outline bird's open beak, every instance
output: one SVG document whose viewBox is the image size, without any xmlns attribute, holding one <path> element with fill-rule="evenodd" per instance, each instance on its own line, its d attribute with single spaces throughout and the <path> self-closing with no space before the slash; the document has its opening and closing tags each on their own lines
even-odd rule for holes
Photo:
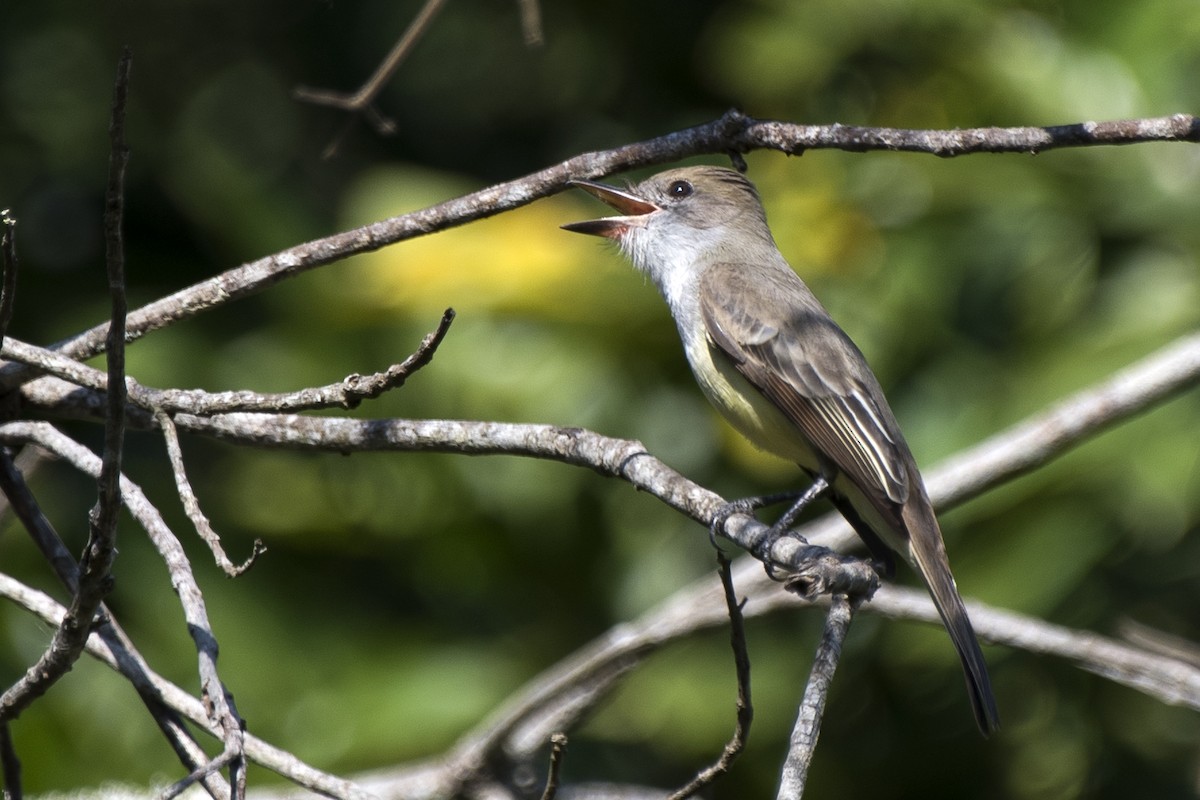
<svg viewBox="0 0 1200 800">
<path fill-rule="evenodd" d="M 581 180 L 571 180 L 569 185 L 583 189 L 625 215 L 590 220 L 566 224 L 561 226 L 564 230 L 616 239 L 621 237 L 630 227 L 643 225 L 647 215 L 659 210 L 658 206 L 632 194 L 603 184 Z"/>
</svg>

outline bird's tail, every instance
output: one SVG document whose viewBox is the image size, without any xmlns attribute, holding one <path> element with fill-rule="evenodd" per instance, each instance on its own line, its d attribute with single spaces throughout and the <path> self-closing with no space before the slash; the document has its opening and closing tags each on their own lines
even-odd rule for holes
<svg viewBox="0 0 1200 800">
<path fill-rule="evenodd" d="M 999 716 L 985 661 L 973 628 L 951 572 L 938 523 L 931 507 L 923 492 L 914 492 L 903 507 L 902 515 L 909 533 L 909 548 L 911 559 L 927 586 L 938 611 L 961 660 L 975 718 L 983 735 L 988 736 L 999 728 Z"/>
</svg>

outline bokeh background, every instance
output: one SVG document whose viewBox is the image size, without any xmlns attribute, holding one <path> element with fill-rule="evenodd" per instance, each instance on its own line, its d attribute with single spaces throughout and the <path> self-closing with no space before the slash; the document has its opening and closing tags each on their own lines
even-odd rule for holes
<svg viewBox="0 0 1200 800">
<path fill-rule="evenodd" d="M 319 156 L 345 118 L 290 99 L 297 84 L 352 90 L 373 71 L 421 5 L 416 2 L 57 2 L 0 7 L 0 203 L 17 217 L 22 268 L 13 336 L 48 344 L 104 319 L 107 305 L 100 230 L 112 78 L 122 44 L 134 47 L 126 233 L 131 303 L 139 304 L 277 249 L 417 208 L 590 151 L 709 121 L 734 105 L 760 118 L 928 128 L 1050 124 L 1200 111 L 1200 5 L 1194 1 L 824 0 L 543 2 L 545 46 L 524 46 L 515 2 L 450 2 L 376 103 L 397 125 L 391 138 L 355 126 L 332 161 Z M 438 753 L 536 672 L 714 568 L 704 530 L 623 484 L 572 467 L 516 459 L 394 454 L 345 457 L 250 451 L 188 437 L 182 444 L 200 500 L 235 559 L 261 536 L 271 550 L 248 575 L 227 581 L 187 536 L 221 644 L 223 673 L 253 731 L 327 770 L 347 773 Z M 782 249 L 873 362 L 921 463 L 932 464 L 1195 328 L 1200 320 L 1200 151 L 1192 144 L 1151 145 L 944 160 L 915 154 L 755 153 L 747 158 Z M 139 341 L 129 352 L 131 374 L 150 386 L 275 391 L 320 384 L 402 360 L 449 305 L 460 315 L 431 368 L 355 414 L 559 423 L 642 440 L 674 468 L 730 497 L 797 486 L 794 469 L 746 448 L 717 420 L 690 381 L 670 319 L 653 289 L 599 242 L 559 231 L 558 224 L 604 213 L 589 197 L 561 195 L 479 223 L 327 267 Z M 810 781 L 812 796 L 1039 798 L 1195 797 L 1200 791 L 1200 719 L 1046 657 L 987 648 L 1006 728 L 989 743 L 974 734 L 952 650 L 939 630 L 860 616 L 850 636 Z M 966 596 L 1106 634 L 1127 618 L 1200 641 L 1200 399 L 1194 391 L 943 517 L 948 546 Z M 717 754 L 732 726 L 733 680 L 725 632 L 712 632 L 661 652 L 573 735 L 565 777 L 677 785 Z M 29 792 L 176 779 L 179 767 L 129 688 L 99 665 L 85 661 L 12 726 Z M 819 625 L 818 615 L 794 611 L 750 624 L 757 719 L 748 750 L 713 798 L 770 796 Z M 196 661 L 164 569 L 133 524 L 123 524 L 112 605 L 156 669 L 194 690 Z M 80 549 L 95 488 L 59 464 L 41 468 L 33 485 L 62 535 Z M 50 631 L 10 606 L 0 607 L 0 684 L 9 685 L 42 651 Z M 127 471 L 185 534 L 159 438 L 131 435 Z M 61 597 L 21 530 L 9 521 L 0 532 L 1 568 Z M 98 427 L 69 423 L 70 433 L 98 447 Z"/>
</svg>

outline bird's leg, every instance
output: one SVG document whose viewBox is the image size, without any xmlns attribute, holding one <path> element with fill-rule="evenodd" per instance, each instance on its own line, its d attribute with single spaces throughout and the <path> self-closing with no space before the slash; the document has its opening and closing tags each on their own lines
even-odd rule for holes
<svg viewBox="0 0 1200 800">
<path fill-rule="evenodd" d="M 823 475 L 818 474 L 809 488 L 798 497 L 790 508 L 772 525 L 765 535 L 751 550 L 751 554 L 762 562 L 767 570 L 768 574 L 774 577 L 770 556 L 773 547 L 780 538 L 788 534 L 790 528 L 805 507 L 828 489 L 830 484 Z M 796 537 L 802 541 L 802 537 Z"/>
<path fill-rule="evenodd" d="M 789 529 L 806 506 L 828 489 L 830 484 L 824 476 L 818 474 L 809 488 L 801 493 L 790 492 L 743 499 L 727 503 L 716 512 L 710 525 L 710 538 L 715 548 L 717 534 L 721 531 L 730 516 L 740 513 L 750 513 L 760 508 L 789 500 L 793 501 L 791 506 L 770 528 L 762 539 L 750 549 L 751 554 L 764 563 L 769 573 L 771 572 L 770 553 L 774 545 Z"/>
<path fill-rule="evenodd" d="M 745 498 L 725 503 L 714 513 L 709 529 L 711 543 L 716 547 L 716 538 L 723 530 L 728 518 L 736 514 L 751 514 L 758 509 L 786 501 L 792 501 L 800 497 L 802 493 L 794 492 L 784 492 L 768 495 Z"/>
</svg>

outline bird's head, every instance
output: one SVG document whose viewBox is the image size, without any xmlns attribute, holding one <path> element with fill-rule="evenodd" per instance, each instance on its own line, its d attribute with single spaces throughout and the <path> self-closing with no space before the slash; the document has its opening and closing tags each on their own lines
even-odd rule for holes
<svg viewBox="0 0 1200 800">
<path fill-rule="evenodd" d="M 626 189 L 619 189 L 603 184 L 579 180 L 570 184 L 588 192 L 616 209 L 621 215 L 562 225 L 565 230 L 605 237 L 616 241 L 638 268 L 653 275 L 660 271 L 702 264 L 729 251 L 735 252 L 765 245 L 775 248 L 755 186 L 740 173 L 721 167 L 698 166 L 680 168 L 662 172 Z"/>
</svg>

